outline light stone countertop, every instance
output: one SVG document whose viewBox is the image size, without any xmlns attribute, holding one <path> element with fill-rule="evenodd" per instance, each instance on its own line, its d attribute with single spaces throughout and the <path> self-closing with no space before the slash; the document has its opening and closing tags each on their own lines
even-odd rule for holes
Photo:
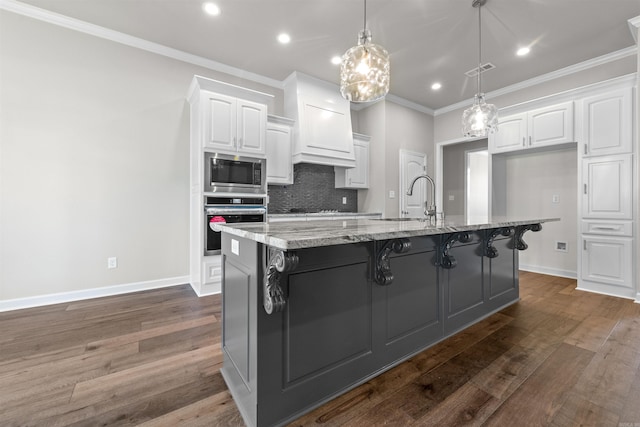
<svg viewBox="0 0 640 427">
<path fill-rule="evenodd" d="M 214 229 L 236 236 L 256 241 L 278 249 L 287 250 L 379 240 L 443 234 L 464 231 L 471 231 L 524 225 L 539 224 L 546 222 L 559 221 L 559 218 L 518 218 L 500 217 L 469 219 L 461 217 L 449 217 L 444 220 L 440 220 L 434 225 L 424 221 L 417 220 L 377 220 L 373 219 L 333 220 L 323 220 L 302 222 L 298 221 L 267 223 L 216 224 Z"/>
</svg>

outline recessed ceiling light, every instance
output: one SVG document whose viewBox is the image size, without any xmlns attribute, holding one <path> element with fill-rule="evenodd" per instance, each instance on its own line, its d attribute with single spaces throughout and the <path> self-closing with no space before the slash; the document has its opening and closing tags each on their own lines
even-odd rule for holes
<svg viewBox="0 0 640 427">
<path fill-rule="evenodd" d="M 291 37 L 286 33 L 282 33 L 277 36 L 277 40 L 282 44 L 287 44 L 291 41 Z"/>
<path fill-rule="evenodd" d="M 341 56 L 336 56 L 338 55 L 331 57 L 331 63 L 335 65 L 337 65 L 341 64 L 342 60 Z"/>
<path fill-rule="evenodd" d="M 208 14 L 213 16 L 217 16 L 220 15 L 221 11 L 219 7 L 215 4 L 210 2 L 203 4 L 203 10 Z"/>
<path fill-rule="evenodd" d="M 521 47 L 523 48 L 519 48 L 516 53 L 519 56 L 523 56 L 527 55 L 530 51 L 530 48 L 528 47 Z"/>
<path fill-rule="evenodd" d="M 438 90 L 442 87 L 441 83 L 437 82 L 433 84 L 432 83 L 431 89 L 434 90 Z"/>
</svg>

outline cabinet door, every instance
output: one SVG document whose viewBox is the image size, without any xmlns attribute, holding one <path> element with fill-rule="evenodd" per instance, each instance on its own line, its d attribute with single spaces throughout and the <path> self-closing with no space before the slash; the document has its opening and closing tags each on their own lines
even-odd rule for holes
<svg viewBox="0 0 640 427">
<path fill-rule="evenodd" d="M 628 153 L 632 152 L 632 88 L 626 88 L 590 97 L 583 100 L 584 121 L 583 130 L 585 146 L 584 155 L 602 155 Z"/>
<path fill-rule="evenodd" d="M 590 281 L 631 288 L 633 284 L 632 275 L 632 239 L 628 238 L 607 237 L 595 236 L 583 236 L 582 265 L 582 275 L 581 279 Z"/>
<path fill-rule="evenodd" d="M 520 114 L 516 115 L 499 118 L 498 132 L 489 135 L 489 150 L 493 153 L 506 152 L 521 149 L 525 147 L 527 127 L 527 118 L 526 114 Z"/>
<path fill-rule="evenodd" d="M 529 112 L 528 117 L 528 126 L 529 138 L 527 142 L 529 147 L 535 147 L 553 145 L 565 143 L 574 142 L 574 135 L 573 131 L 574 123 L 573 114 L 574 116 L 573 102 L 564 103 L 539 109 Z"/>
<path fill-rule="evenodd" d="M 583 187 L 583 217 L 587 218 L 632 219 L 632 155 L 603 156 L 583 159 L 582 170 L 583 177 L 582 181 Z"/>
<path fill-rule="evenodd" d="M 368 188 L 369 164 L 369 143 L 365 141 L 354 141 L 354 151 L 356 162 L 356 167 L 352 168 L 346 169 L 346 186 L 349 188 Z"/>
<path fill-rule="evenodd" d="M 207 93 L 202 98 L 203 102 L 204 120 L 204 146 L 226 152 L 235 151 L 236 147 L 236 99 L 232 97 L 219 94 Z"/>
<path fill-rule="evenodd" d="M 291 140 L 291 127 L 285 125 L 273 123 L 269 123 L 267 127 L 266 152 L 267 162 L 267 184 L 293 184 L 293 169 L 291 153 L 292 153 Z"/>
<path fill-rule="evenodd" d="M 266 105 L 238 99 L 237 102 L 237 123 L 238 151 L 244 153 L 254 155 L 265 155 L 265 150 L 267 111 Z"/>
</svg>

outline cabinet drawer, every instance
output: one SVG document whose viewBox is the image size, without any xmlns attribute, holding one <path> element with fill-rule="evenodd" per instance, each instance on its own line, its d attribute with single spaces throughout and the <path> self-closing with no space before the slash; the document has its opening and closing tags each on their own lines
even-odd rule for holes
<svg viewBox="0 0 640 427">
<path fill-rule="evenodd" d="M 589 234 L 607 235 L 624 236 L 632 236 L 632 222 L 630 221 L 613 222 L 609 221 L 590 221 L 582 220 L 582 233 Z"/>
<path fill-rule="evenodd" d="M 203 262 L 203 282 L 205 283 L 220 282 L 222 274 L 221 273 L 221 256 L 214 256 L 212 260 Z"/>
</svg>

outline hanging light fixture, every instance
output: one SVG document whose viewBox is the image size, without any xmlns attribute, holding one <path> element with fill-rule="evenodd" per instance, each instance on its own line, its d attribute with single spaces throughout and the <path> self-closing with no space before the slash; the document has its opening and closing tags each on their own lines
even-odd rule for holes
<svg viewBox="0 0 640 427">
<path fill-rule="evenodd" d="M 377 100 L 385 96 L 389 91 L 390 71 L 389 54 L 384 48 L 376 44 L 371 43 L 371 32 L 366 27 L 366 0 L 364 0 L 364 27 L 359 33 L 357 46 L 350 48 L 342 57 L 340 76 L 340 91 L 343 97 L 352 102 L 368 102 Z"/>
<path fill-rule="evenodd" d="M 481 28 L 481 7 L 485 4 L 487 0 L 472 0 L 472 6 L 478 8 L 478 40 L 479 44 L 478 55 L 477 84 L 477 92 L 474 98 L 473 105 L 463 112 L 462 121 L 462 125 L 463 135 L 467 137 L 485 137 L 490 133 L 497 131 L 498 125 L 498 115 L 496 105 L 486 103 L 481 88 L 481 74 L 482 68 L 481 51 L 482 47 Z"/>
</svg>

